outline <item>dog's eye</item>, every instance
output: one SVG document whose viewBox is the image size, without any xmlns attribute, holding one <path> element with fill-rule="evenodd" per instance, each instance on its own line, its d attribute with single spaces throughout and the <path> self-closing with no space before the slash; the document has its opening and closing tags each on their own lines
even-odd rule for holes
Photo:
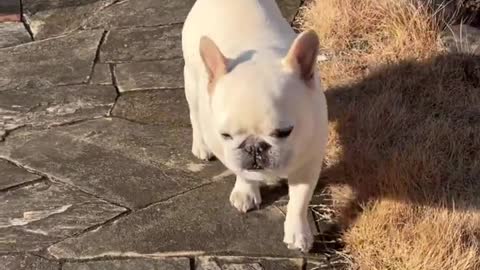
<svg viewBox="0 0 480 270">
<path fill-rule="evenodd" d="M 232 138 L 232 136 L 230 134 L 226 133 L 221 133 L 221 136 L 226 140 L 231 140 Z"/>
<path fill-rule="evenodd" d="M 293 126 L 291 127 L 280 129 L 276 129 L 271 135 L 272 137 L 279 138 L 284 138 L 288 137 L 291 133 L 293 129 Z"/>
</svg>

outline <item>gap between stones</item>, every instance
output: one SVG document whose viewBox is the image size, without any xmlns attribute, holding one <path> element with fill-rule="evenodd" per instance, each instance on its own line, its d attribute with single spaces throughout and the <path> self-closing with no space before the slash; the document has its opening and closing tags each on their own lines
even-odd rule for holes
<svg viewBox="0 0 480 270">
<path fill-rule="evenodd" d="M 91 70 L 86 83 L 89 84 L 91 81 L 94 74 L 95 67 L 99 61 L 99 58 L 101 46 L 102 46 L 108 33 L 108 31 L 106 30 L 104 30 L 101 37 L 96 50 L 94 59 L 92 65 Z"/>
<path fill-rule="evenodd" d="M 113 87 L 114 87 L 117 95 L 111 108 L 108 112 L 107 115 L 112 118 L 112 114 L 115 107 L 119 98 L 120 98 L 121 94 L 118 86 L 118 82 L 115 71 L 115 65 L 110 63 L 109 66 L 110 73 Z M 127 120 L 126 118 L 125 120 Z"/>
<path fill-rule="evenodd" d="M 18 184 L 7 188 L 3 189 L 0 190 L 0 193 L 3 193 L 12 191 L 26 187 L 34 185 L 38 183 L 44 182 L 48 182 L 48 179 L 44 177 L 41 177 L 41 178 L 27 182 Z M 8 159 L 7 161 L 9 162 Z"/>
<path fill-rule="evenodd" d="M 75 189 L 83 193 L 103 201 L 121 208 L 123 208 L 127 211 L 124 212 L 130 212 L 133 210 L 128 207 L 109 200 L 101 197 L 97 195 L 84 190 L 81 188 L 69 183 L 63 181 L 52 176 L 47 173 L 42 172 L 29 167 L 26 165 L 20 164 L 19 162 L 0 156 L 0 158 L 1 158 L 31 173 L 41 176 L 46 179 L 53 183 L 62 184 Z"/>
<path fill-rule="evenodd" d="M 25 28 L 29 34 L 31 41 L 35 41 L 34 36 L 29 23 L 25 15 L 23 7 L 23 0 L 19 0 L 20 4 L 20 9 L 21 15 L 20 13 L 21 19 L 21 20 Z"/>
</svg>

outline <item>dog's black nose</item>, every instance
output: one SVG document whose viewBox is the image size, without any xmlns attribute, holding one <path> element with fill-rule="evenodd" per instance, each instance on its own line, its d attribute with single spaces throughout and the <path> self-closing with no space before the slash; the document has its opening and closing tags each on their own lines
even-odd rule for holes
<svg viewBox="0 0 480 270">
<path fill-rule="evenodd" d="M 250 137 L 245 140 L 239 147 L 243 150 L 246 155 L 244 156 L 242 164 L 243 168 L 251 170 L 261 170 L 267 167 L 269 163 L 269 154 L 268 152 L 272 146 L 268 143 L 262 140 L 260 140 Z"/>
<path fill-rule="evenodd" d="M 264 141 L 260 141 L 255 144 L 256 151 L 260 153 L 262 153 L 268 151 L 271 147 L 271 145 Z"/>
<path fill-rule="evenodd" d="M 247 140 L 243 142 L 240 146 L 246 152 L 251 155 L 259 155 L 264 153 L 268 151 L 271 147 L 271 145 L 264 141 L 254 141 L 247 139 Z"/>
</svg>

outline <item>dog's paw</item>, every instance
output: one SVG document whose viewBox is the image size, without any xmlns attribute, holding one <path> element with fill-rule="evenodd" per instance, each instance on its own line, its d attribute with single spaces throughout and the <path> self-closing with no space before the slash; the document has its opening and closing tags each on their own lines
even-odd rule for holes
<svg viewBox="0 0 480 270">
<path fill-rule="evenodd" d="M 232 191 L 230 195 L 230 201 L 231 205 L 241 212 L 245 213 L 249 210 L 260 207 L 261 201 L 261 195 L 258 186 L 248 185 L 243 185 L 240 187 L 235 187 Z"/>
<path fill-rule="evenodd" d="M 199 159 L 206 161 L 210 160 L 212 159 L 214 155 L 213 154 L 208 148 L 205 144 L 201 143 L 194 142 L 192 145 L 192 154 Z"/>
<path fill-rule="evenodd" d="M 303 252 L 308 252 L 312 248 L 313 244 L 313 236 L 310 228 L 308 222 L 299 220 L 297 221 L 289 221 L 287 220 L 284 225 L 284 237 L 283 242 L 286 243 L 289 249 L 295 249 L 299 250 Z"/>
</svg>

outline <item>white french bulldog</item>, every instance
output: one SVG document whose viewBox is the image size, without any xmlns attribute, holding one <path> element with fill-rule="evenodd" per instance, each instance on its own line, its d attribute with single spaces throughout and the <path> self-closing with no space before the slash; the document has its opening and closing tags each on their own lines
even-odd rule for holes
<svg viewBox="0 0 480 270">
<path fill-rule="evenodd" d="M 327 110 L 326 101 L 315 67 L 319 43 L 317 35 L 312 31 L 306 31 L 297 36 L 283 17 L 274 0 L 197 0 L 185 21 L 182 34 L 182 45 L 185 62 L 184 75 L 186 96 L 189 106 L 193 135 L 192 151 L 195 156 L 205 160 L 215 156 L 227 167 L 236 174 L 236 182 L 230 197 L 230 203 L 242 213 L 260 205 L 261 199 L 259 185 L 273 179 L 288 178 L 289 200 L 284 228 L 284 242 L 291 248 L 306 252 L 312 247 L 313 237 L 307 218 L 308 205 L 319 177 L 327 141 Z"/>
</svg>

